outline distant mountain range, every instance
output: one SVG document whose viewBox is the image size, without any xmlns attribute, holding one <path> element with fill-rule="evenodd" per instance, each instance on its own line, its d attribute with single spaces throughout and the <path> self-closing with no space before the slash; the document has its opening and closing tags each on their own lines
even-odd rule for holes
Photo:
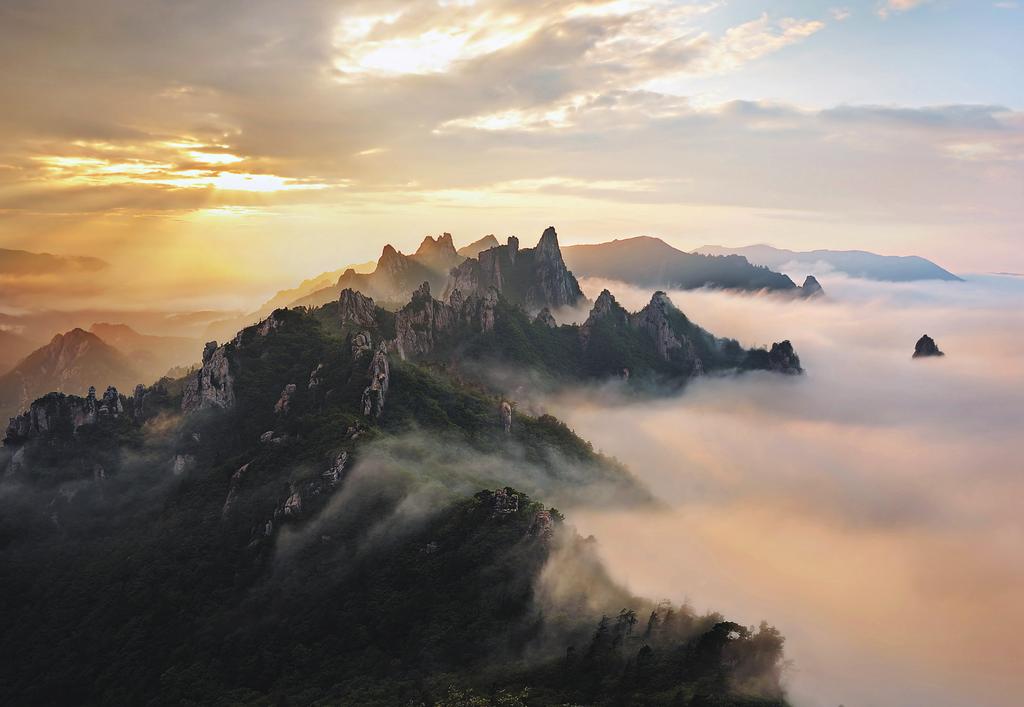
<svg viewBox="0 0 1024 707">
<path fill-rule="evenodd" d="M 843 251 L 829 250 L 795 251 L 775 248 L 767 245 L 754 245 L 738 248 L 728 248 L 720 246 L 703 246 L 694 252 L 717 256 L 740 255 L 752 263 L 777 270 L 798 268 L 804 272 L 822 264 L 833 271 L 857 278 L 890 282 L 906 282 L 928 280 L 961 281 L 959 277 L 928 260 L 918 256 L 886 256 L 864 251 Z"/>
<path fill-rule="evenodd" d="M 704 287 L 750 291 L 790 291 L 796 294 L 805 294 L 788 276 L 774 271 L 763 265 L 752 265 L 742 254 L 698 254 L 681 251 L 655 237 L 634 237 L 597 244 L 568 246 L 563 249 L 566 264 L 577 276 L 616 280 L 641 287 L 660 287 L 668 289 L 694 289 Z M 815 294 L 808 288 L 807 294 Z"/>
<path fill-rule="evenodd" d="M 200 362 L 196 352 L 201 342 L 193 338 L 142 334 L 124 324 L 95 323 L 88 330 L 127 356 L 134 366 L 143 376 L 148 381 L 162 377 L 171 368 Z"/>
<path fill-rule="evenodd" d="M 373 298 L 379 305 L 395 310 L 424 282 L 428 282 L 432 291 L 448 293 L 453 289 L 482 291 L 492 284 L 500 287 L 507 298 L 535 312 L 544 306 L 554 309 L 568 302 L 576 303 L 584 299 L 575 276 L 617 280 L 642 287 L 682 289 L 705 287 L 751 291 L 789 291 L 798 295 L 820 294 L 820 288 L 812 278 L 802 289 L 786 275 L 750 263 L 741 256 L 716 257 L 683 252 L 656 238 L 640 237 L 593 245 L 571 246 L 559 249 L 554 228 L 546 230 L 535 248 L 520 248 L 518 238 L 510 237 L 503 245 L 492 233 L 456 250 L 451 233 L 425 237 L 414 254 L 407 255 L 386 244 L 378 261 L 327 272 L 279 292 L 252 314 L 214 322 L 207 329 L 207 338 L 224 339 L 243 327 L 259 321 L 278 307 L 318 307 L 336 300 L 343 289 L 351 289 Z M 522 281 L 523 273 L 532 273 L 532 258 L 547 264 L 535 282 Z"/>
<path fill-rule="evenodd" d="M 137 384 L 147 380 L 127 356 L 92 333 L 81 329 L 74 329 L 64 334 L 58 334 L 47 344 L 31 353 L 0 378 L 0 415 L 5 419 L 28 407 L 32 401 L 52 391 L 84 395 L 91 385 L 101 390 L 111 385 L 123 390 L 130 390 Z"/>
</svg>

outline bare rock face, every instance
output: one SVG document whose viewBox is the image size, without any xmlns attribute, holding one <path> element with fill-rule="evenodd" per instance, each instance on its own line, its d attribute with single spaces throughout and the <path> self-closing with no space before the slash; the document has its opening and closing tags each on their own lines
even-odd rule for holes
<svg viewBox="0 0 1024 707">
<path fill-rule="evenodd" d="M 497 318 L 497 310 L 499 294 L 495 288 L 489 288 L 481 295 L 475 295 L 463 300 L 457 310 L 460 320 L 472 329 L 482 332 L 490 332 L 494 330 Z"/>
<path fill-rule="evenodd" d="M 456 289 L 468 297 L 472 294 L 484 295 L 492 286 L 510 301 L 521 305 L 529 311 L 537 311 L 545 307 L 554 308 L 574 305 L 585 299 L 576 279 L 565 265 L 554 228 L 549 226 L 534 249 L 520 249 L 518 238 L 509 237 L 506 244 L 481 251 L 477 258 L 470 258 L 452 270 L 444 293 L 447 300 Z"/>
<path fill-rule="evenodd" d="M 775 372 L 791 375 L 796 375 L 802 373 L 800 361 L 790 341 L 786 340 L 778 343 L 773 343 L 768 355 L 769 369 Z"/>
<path fill-rule="evenodd" d="M 182 402 L 182 412 L 187 414 L 198 410 L 214 408 L 227 409 L 233 407 L 235 402 L 234 381 L 225 346 L 210 348 L 215 342 L 209 342 L 204 351 L 204 362 L 200 370 L 193 374 L 184 387 Z M 266 322 L 277 321 L 271 316 L 260 325 L 259 332 L 266 327 L 268 333 L 280 325 L 269 326 Z"/>
<path fill-rule="evenodd" d="M 318 363 L 311 372 L 308 380 L 307 389 L 312 390 L 316 389 L 321 385 L 324 368 L 323 363 Z"/>
<path fill-rule="evenodd" d="M 238 469 L 234 472 L 230 480 L 228 492 L 222 508 L 222 516 L 227 516 L 237 497 L 238 492 L 244 478 L 252 462 L 249 462 Z"/>
<path fill-rule="evenodd" d="M 824 295 L 824 291 L 817 279 L 812 275 L 808 275 L 805 279 L 803 285 L 800 287 L 801 295 L 806 298 L 822 296 Z"/>
<path fill-rule="evenodd" d="M 352 357 L 355 358 L 373 350 L 372 338 L 369 332 L 362 331 L 356 333 L 351 336 L 350 343 Z"/>
<path fill-rule="evenodd" d="M 685 337 L 681 340 L 673 331 L 669 321 L 669 312 L 675 309 L 671 301 L 664 292 L 658 291 L 653 296 L 649 304 L 636 314 L 634 320 L 637 327 L 648 334 L 653 340 L 658 354 L 663 360 L 668 361 L 674 358 L 690 361 L 695 368 L 698 359 L 692 343 Z"/>
<path fill-rule="evenodd" d="M 122 401 L 122 396 L 120 396 L 116 388 L 112 386 L 108 386 L 100 402 L 97 411 L 100 416 L 107 416 L 118 417 L 124 413 L 124 405 Z"/>
<path fill-rule="evenodd" d="M 51 393 L 31 403 L 28 411 L 10 419 L 6 432 L 4 444 L 10 446 L 21 444 L 35 438 L 50 435 L 73 434 L 83 425 L 95 424 L 99 418 L 99 407 L 94 388 L 90 388 L 90 394 L 84 398 L 77 396 L 68 396 L 61 393 Z"/>
<path fill-rule="evenodd" d="M 274 408 L 275 413 L 281 416 L 285 416 L 290 412 L 292 399 L 296 393 L 297 387 L 294 383 L 289 383 L 284 387 Z"/>
<path fill-rule="evenodd" d="M 548 307 L 543 307 L 537 315 L 534 321 L 536 323 L 549 328 L 557 328 L 557 323 L 550 311 Z"/>
<path fill-rule="evenodd" d="M 938 347 L 934 340 L 926 334 L 917 341 L 912 358 L 940 357 L 946 355 Z"/>
<path fill-rule="evenodd" d="M 272 313 L 257 326 L 257 334 L 262 337 L 266 337 L 271 333 L 284 326 L 285 322 L 282 316 L 278 315 L 278 310 L 276 310 Z"/>
<path fill-rule="evenodd" d="M 300 515 L 302 512 L 302 494 L 298 491 L 294 491 L 285 502 L 282 509 L 284 517 L 292 517 Z"/>
<path fill-rule="evenodd" d="M 502 401 L 500 408 L 500 414 L 504 431 L 506 435 L 511 435 L 512 417 L 513 410 L 511 404 L 507 401 Z"/>
<path fill-rule="evenodd" d="M 456 322 L 456 313 L 453 307 L 449 304 L 431 298 L 429 283 L 424 282 L 414 293 L 410 302 L 396 313 L 395 321 L 396 331 L 396 345 L 400 356 L 404 359 L 408 357 L 423 355 L 433 351 L 437 343 L 437 338 L 452 331 Z"/>
<path fill-rule="evenodd" d="M 343 450 L 336 454 L 331 465 L 326 471 L 321 474 L 321 477 L 328 486 L 332 488 L 338 485 L 343 477 L 344 472 L 348 461 L 348 453 Z"/>
<path fill-rule="evenodd" d="M 547 227 L 533 252 L 533 281 L 527 290 L 524 304 L 529 308 L 572 306 L 584 298 L 583 294 L 576 279 L 568 269 L 564 263 L 554 227 Z"/>
<path fill-rule="evenodd" d="M 341 291 L 339 298 L 339 316 L 342 324 L 361 327 L 373 327 L 376 322 L 376 307 L 372 299 L 355 290 L 346 288 Z"/>
<path fill-rule="evenodd" d="M 368 373 L 369 377 L 369 384 L 364 390 L 361 400 L 361 410 L 365 416 L 379 418 L 383 410 L 390 382 L 390 366 L 386 344 L 381 342 L 371 360 Z"/>
<path fill-rule="evenodd" d="M 174 476 L 179 476 L 183 474 L 194 466 L 196 460 L 193 455 L 185 454 L 178 454 L 173 458 L 171 466 Z"/>
</svg>

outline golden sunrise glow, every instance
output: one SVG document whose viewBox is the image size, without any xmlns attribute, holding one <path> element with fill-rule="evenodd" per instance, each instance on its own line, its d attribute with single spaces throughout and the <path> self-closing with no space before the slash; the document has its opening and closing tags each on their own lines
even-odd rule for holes
<svg viewBox="0 0 1024 707">
<path fill-rule="evenodd" d="M 198 169 L 178 169 L 171 163 L 140 160 L 120 162 L 97 157 L 80 157 L 48 156 L 35 158 L 37 162 L 44 165 L 51 181 L 71 185 L 113 185 L 136 184 L 160 185 L 184 188 L 211 188 L 227 191 L 260 192 L 272 192 L 296 190 L 314 190 L 327 188 L 328 184 L 295 180 L 271 174 L 260 174 Z M 240 162 L 242 158 L 228 154 L 189 151 L 189 156 L 197 160 L 215 164 Z"/>
</svg>

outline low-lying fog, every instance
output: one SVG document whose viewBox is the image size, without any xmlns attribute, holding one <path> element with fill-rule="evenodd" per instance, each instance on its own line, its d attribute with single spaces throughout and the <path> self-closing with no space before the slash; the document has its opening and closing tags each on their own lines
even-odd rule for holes
<svg viewBox="0 0 1024 707">
<path fill-rule="evenodd" d="M 808 373 L 793 379 L 763 374 L 699 380 L 681 396 L 661 402 L 625 402 L 597 393 L 565 396 L 546 405 L 602 450 L 623 460 L 670 508 L 661 512 L 616 512 L 574 509 L 570 519 L 582 534 L 594 533 L 614 576 L 640 595 L 689 600 L 697 610 L 714 609 L 750 625 L 767 618 L 786 635 L 791 697 L 799 707 L 883 705 L 1018 705 L 1024 694 L 1024 386 L 1024 279 L 976 276 L 965 283 L 889 284 L 824 276 L 825 299 L 806 301 L 706 292 L 670 292 L 673 301 L 698 324 L 750 346 L 791 338 Z M 641 307 L 652 294 L 617 283 L 583 282 L 591 299 L 606 285 L 629 310 Z M 943 359 L 911 361 L 915 341 L 927 332 L 947 354 Z"/>
</svg>

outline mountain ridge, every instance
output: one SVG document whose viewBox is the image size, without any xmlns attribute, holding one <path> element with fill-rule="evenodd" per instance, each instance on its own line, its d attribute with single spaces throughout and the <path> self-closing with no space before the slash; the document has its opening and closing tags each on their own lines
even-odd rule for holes
<svg viewBox="0 0 1024 707">
<path fill-rule="evenodd" d="M 728 248 L 720 246 L 703 246 L 694 252 L 720 255 L 737 254 L 747 258 L 751 262 L 777 269 L 793 263 L 798 263 L 803 267 L 823 263 L 834 270 L 852 277 L 891 282 L 907 282 L 923 280 L 963 281 L 959 277 L 931 261 L 920 256 L 889 256 L 861 250 L 837 250 L 821 249 L 809 251 L 796 251 L 777 248 L 764 244 L 735 248 Z"/>
<path fill-rule="evenodd" d="M 765 290 L 803 294 L 802 290 L 787 276 L 764 267 L 751 264 L 746 258 L 738 255 L 715 256 L 684 252 L 655 237 L 638 236 L 601 243 L 569 246 L 563 249 L 566 262 L 571 269 L 582 277 L 588 277 L 615 280 L 642 287 L 653 287 L 669 289 L 694 289 L 704 287 L 749 291 Z"/>
</svg>

